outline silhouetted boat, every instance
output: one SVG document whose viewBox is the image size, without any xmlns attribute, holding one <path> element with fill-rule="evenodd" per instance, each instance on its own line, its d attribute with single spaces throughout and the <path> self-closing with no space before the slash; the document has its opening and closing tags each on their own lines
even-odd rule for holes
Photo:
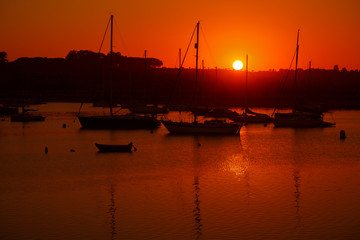
<svg viewBox="0 0 360 240">
<path fill-rule="evenodd" d="M 110 104 L 109 102 L 110 110 L 110 115 L 100 116 L 78 116 L 79 121 L 83 128 L 88 129 L 151 129 L 156 128 L 160 126 L 160 121 L 156 119 L 156 115 L 152 115 L 150 116 L 133 114 L 119 115 L 114 115 L 113 112 L 112 91 L 110 94 Z M 110 18 L 111 27 L 110 50 L 110 82 L 112 82 L 113 54 L 113 38 L 112 40 L 113 32 L 113 14 Z"/>
<path fill-rule="evenodd" d="M 18 114 L 18 112 L 19 112 L 17 107 L 16 107 L 0 106 L 0 115 L 11 115 Z"/>
<path fill-rule="evenodd" d="M 231 117 L 229 118 L 235 122 L 241 122 L 246 124 L 251 123 L 271 123 L 273 122 L 273 118 L 265 114 L 253 112 L 253 111 L 246 107 L 245 106 L 244 112 L 238 116 Z"/>
<path fill-rule="evenodd" d="M 168 113 L 168 109 L 165 107 L 160 107 L 156 105 L 150 104 L 122 104 L 121 106 L 130 110 L 132 113 L 137 114 L 164 114 Z"/>
<path fill-rule="evenodd" d="M 23 122 L 40 121 L 44 121 L 45 119 L 45 117 L 41 115 L 38 114 L 36 115 L 28 113 L 32 111 L 36 111 L 38 110 L 30 109 L 25 109 L 25 105 L 23 104 L 22 103 L 21 109 L 22 109 L 21 113 L 15 114 L 10 116 L 10 121 L 13 122 Z"/>
<path fill-rule="evenodd" d="M 166 128 L 170 133 L 179 134 L 234 134 L 238 134 L 242 125 L 243 124 L 231 123 L 221 120 L 213 120 L 201 122 L 201 123 L 197 121 L 197 115 L 196 111 L 193 111 L 194 118 L 194 122 L 187 122 L 167 120 L 163 120 L 161 121 Z M 195 97 L 197 93 L 197 89 L 198 63 L 198 59 L 199 37 L 199 21 L 196 25 L 197 39 L 195 44 L 196 52 L 196 69 L 195 74 L 196 72 L 195 79 Z M 195 106 L 197 105 L 195 100 Z M 180 72 L 181 66 L 179 70 Z"/>
<path fill-rule="evenodd" d="M 243 113 L 240 115 L 231 117 L 230 119 L 236 122 L 241 122 L 246 124 L 251 123 L 269 123 L 273 122 L 273 118 L 265 114 L 259 113 L 257 113 L 253 111 L 248 108 L 248 55 L 246 55 L 246 73 L 245 100 L 245 105 Z"/>
<path fill-rule="evenodd" d="M 44 121 L 45 119 L 46 118 L 40 115 L 31 115 L 27 113 L 23 113 L 25 114 L 11 115 L 11 121 L 14 122 L 23 122 L 40 121 Z"/>
<path fill-rule="evenodd" d="M 153 116 L 143 116 L 132 114 L 127 114 L 125 115 L 116 115 L 94 116 L 78 116 L 79 121 L 84 129 L 153 129 L 159 127 L 160 121 L 156 120 Z"/>
<path fill-rule="evenodd" d="M 302 128 L 323 127 L 327 127 L 334 126 L 336 123 L 325 122 L 323 119 L 323 112 L 313 111 L 297 106 L 296 91 L 297 69 L 298 61 L 299 43 L 298 45 L 299 39 L 299 29 L 297 36 L 296 59 L 295 73 L 294 82 L 294 106 L 291 113 L 275 113 L 274 122 L 274 127 L 283 127 Z"/>
<path fill-rule="evenodd" d="M 207 120 L 202 123 L 196 122 L 177 122 L 169 120 L 166 121 L 162 120 L 163 124 L 170 133 L 181 134 L 230 134 L 228 135 L 234 134 L 238 134 L 242 125 L 235 123 L 228 123 L 221 120 Z"/>
<path fill-rule="evenodd" d="M 213 108 L 209 111 L 203 115 L 207 117 L 223 118 L 227 118 L 232 119 L 232 118 L 240 116 L 240 114 L 235 111 L 233 111 L 227 108 Z"/>
<path fill-rule="evenodd" d="M 95 143 L 95 145 L 99 150 L 101 152 L 131 152 L 136 149 L 131 141 L 129 144 L 125 145 L 117 145 L 101 144 Z"/>
</svg>

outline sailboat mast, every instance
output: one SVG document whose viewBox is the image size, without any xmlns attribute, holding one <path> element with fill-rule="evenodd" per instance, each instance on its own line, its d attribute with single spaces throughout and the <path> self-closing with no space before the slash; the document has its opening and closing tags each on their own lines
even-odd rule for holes
<svg viewBox="0 0 360 240">
<path fill-rule="evenodd" d="M 246 55 L 246 87 L 245 91 L 246 89 L 245 96 L 245 112 L 246 110 L 248 106 L 247 107 L 248 97 L 248 55 Z"/>
<path fill-rule="evenodd" d="M 300 29 L 298 30 L 297 39 L 296 56 L 295 74 L 294 83 L 294 103 L 293 112 L 295 112 L 297 99 L 297 90 L 296 92 L 297 86 L 297 74 L 298 60 L 299 44 L 299 33 Z"/>
<path fill-rule="evenodd" d="M 308 92 L 310 98 L 311 95 L 311 61 L 309 61 L 309 72 L 308 87 Z"/>
<path fill-rule="evenodd" d="M 197 106 L 198 100 L 197 92 L 198 72 L 198 51 L 199 47 L 198 49 L 199 41 L 199 26 L 200 22 L 197 22 L 197 27 L 196 25 L 197 31 L 197 39 L 195 44 L 196 52 L 196 64 L 195 81 L 195 89 L 194 93 L 195 97 L 195 103 Z M 197 122 L 197 116 L 198 115 L 194 114 L 194 122 Z"/>
<path fill-rule="evenodd" d="M 112 84 L 113 64 L 113 15 L 111 15 L 111 29 L 110 46 L 110 79 L 110 115 L 113 115 L 113 108 L 112 110 L 113 100 Z"/>
</svg>

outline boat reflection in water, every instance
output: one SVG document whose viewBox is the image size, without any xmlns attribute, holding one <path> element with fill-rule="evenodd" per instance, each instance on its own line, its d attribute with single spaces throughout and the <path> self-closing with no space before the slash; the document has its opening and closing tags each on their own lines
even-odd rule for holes
<svg viewBox="0 0 360 240">
<path fill-rule="evenodd" d="M 357 239 L 359 235 L 357 221 L 360 210 L 359 173 L 360 111 L 335 111 L 334 116 L 337 120 L 337 128 L 300 129 L 264 127 L 258 124 L 249 124 L 243 127 L 240 135 L 185 135 L 169 134 L 163 126 L 151 134 L 147 130 L 127 131 L 110 130 L 80 131 L 78 122 L 72 123 L 79 104 L 63 103 L 50 103 L 39 107 L 40 111 L 46 113 L 51 109 L 51 118 L 42 123 L 15 124 L 9 121 L 0 121 L 0 157 L 1 219 L 1 238 L 6 239 L 167 239 L 267 239 L 271 240 L 286 239 Z M 94 142 L 127 144 L 131 140 L 140 149 L 134 154 L 97 154 Z M 346 130 L 347 138 L 341 141 L 338 136 L 341 128 Z M 87 107 L 86 114 L 99 113 L 99 109 Z M 175 114 L 169 113 L 172 119 L 183 117 Z M 50 149 L 47 155 L 43 150 L 46 145 Z M 66 122 L 67 128 L 61 127 Z"/>
</svg>

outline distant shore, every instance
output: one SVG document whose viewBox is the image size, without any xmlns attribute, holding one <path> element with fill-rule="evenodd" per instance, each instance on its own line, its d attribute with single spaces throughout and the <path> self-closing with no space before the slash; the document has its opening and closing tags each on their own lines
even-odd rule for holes
<svg viewBox="0 0 360 240">
<path fill-rule="evenodd" d="M 336 64 L 332 70 L 318 69 L 298 69 L 298 76 L 296 88 L 294 88 L 294 71 L 285 69 L 264 71 L 249 71 L 247 85 L 245 71 L 238 71 L 227 69 L 199 69 L 197 82 L 195 82 L 195 69 L 187 68 L 180 71 L 176 68 L 164 68 L 160 59 L 131 58 L 117 54 L 115 59 L 113 68 L 109 68 L 109 57 L 86 51 L 72 52 L 64 59 L 60 58 L 53 59 L 45 58 L 22 58 L 15 61 L 0 64 L 0 102 L 4 103 L 15 104 L 26 102 L 111 102 L 131 104 L 142 104 L 147 103 L 169 105 L 179 105 L 192 106 L 196 100 L 196 105 L 211 106 L 241 107 L 247 105 L 251 107 L 280 108 L 287 108 L 292 107 L 295 101 L 300 105 L 307 105 L 320 106 L 329 109 L 360 109 L 360 72 L 356 70 L 339 69 Z M 195 85 L 198 95 L 194 96 Z"/>
</svg>

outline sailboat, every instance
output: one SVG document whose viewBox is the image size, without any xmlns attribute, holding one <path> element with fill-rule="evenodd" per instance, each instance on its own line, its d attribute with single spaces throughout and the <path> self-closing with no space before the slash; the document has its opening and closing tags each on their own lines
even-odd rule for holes
<svg viewBox="0 0 360 240">
<path fill-rule="evenodd" d="M 30 111 L 35 111 L 37 110 L 25 109 L 23 105 L 22 108 L 22 110 L 20 114 L 12 115 L 10 116 L 10 120 L 13 122 L 23 122 L 40 121 L 44 121 L 45 119 L 45 117 L 41 115 L 34 115 L 27 113 Z"/>
<path fill-rule="evenodd" d="M 230 134 L 228 135 L 234 134 L 238 134 L 242 125 L 237 123 L 230 123 L 223 120 L 209 120 L 202 122 L 198 122 L 197 115 L 194 111 L 194 118 L 193 122 L 187 122 L 167 120 L 160 120 L 165 127 L 170 133 L 179 134 Z M 198 63 L 199 38 L 199 28 L 200 22 L 197 22 L 196 26 L 196 30 L 197 34 L 195 46 L 196 52 L 196 61 L 195 82 L 195 98 L 197 93 Z"/>
<path fill-rule="evenodd" d="M 297 37 L 296 58 L 295 74 L 294 81 L 294 103 L 293 107 L 292 112 L 288 113 L 275 113 L 274 122 L 274 127 L 287 127 L 300 128 L 323 127 L 330 127 L 335 125 L 335 123 L 327 122 L 323 121 L 323 112 L 319 111 L 315 111 L 310 109 L 306 109 L 303 107 L 297 105 L 296 92 L 297 70 L 298 61 L 299 43 L 299 29 L 298 31 Z"/>
<path fill-rule="evenodd" d="M 157 119 L 155 114 L 150 116 L 144 115 L 129 114 L 123 115 L 113 115 L 113 106 L 114 106 L 112 98 L 112 88 L 110 88 L 110 103 L 109 107 L 110 111 L 110 115 L 98 116 L 78 116 L 78 119 L 81 124 L 82 128 L 89 129 L 152 129 L 160 127 L 160 121 Z M 110 49 L 110 72 L 111 70 L 110 79 L 110 85 L 112 82 L 113 58 L 113 14 L 110 17 L 111 28 Z"/>
<path fill-rule="evenodd" d="M 246 78 L 245 101 L 245 105 L 243 113 L 241 115 L 230 117 L 230 119 L 236 122 L 242 122 L 246 124 L 249 123 L 269 123 L 273 122 L 273 118 L 265 114 L 261 113 L 257 113 L 249 109 L 247 102 L 248 102 L 248 55 L 246 55 Z"/>
<path fill-rule="evenodd" d="M 25 91 L 25 87 L 24 78 L 22 81 L 22 98 L 21 105 L 17 107 L 19 107 L 21 108 L 21 112 L 16 111 L 16 113 L 10 116 L 10 121 L 13 122 L 25 122 L 40 121 L 44 121 L 45 119 L 45 117 L 39 114 L 33 115 L 35 114 L 31 114 L 28 112 L 33 112 L 37 111 L 37 110 L 26 108 L 25 94 L 24 91 Z"/>
</svg>

